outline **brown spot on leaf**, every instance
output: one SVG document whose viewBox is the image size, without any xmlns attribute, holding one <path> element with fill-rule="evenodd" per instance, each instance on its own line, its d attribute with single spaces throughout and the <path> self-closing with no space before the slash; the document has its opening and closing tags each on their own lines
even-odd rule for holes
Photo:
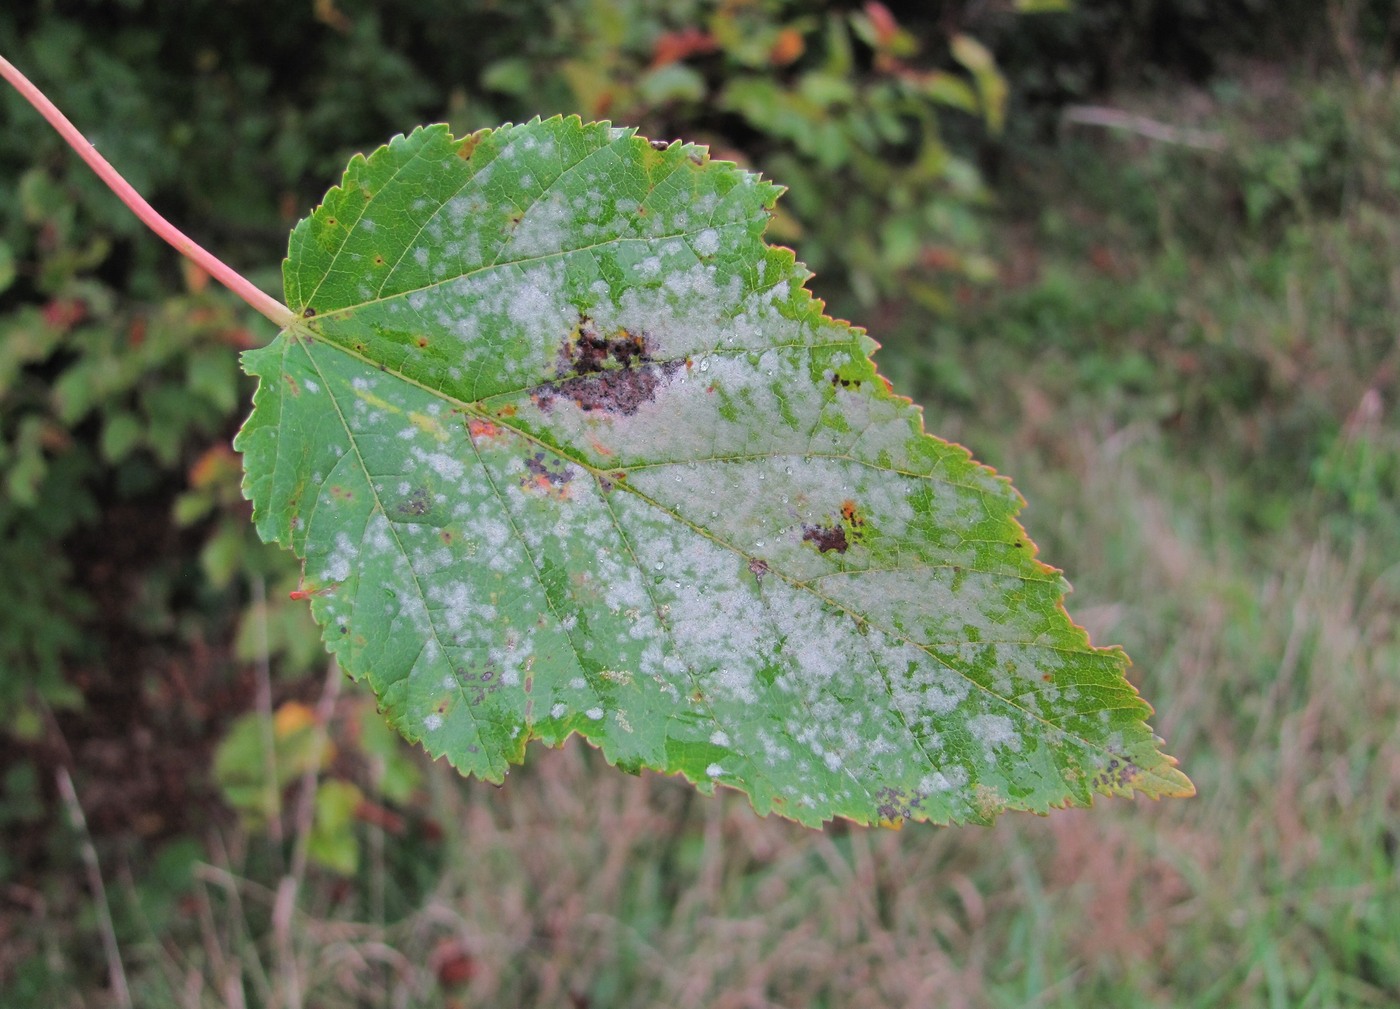
<svg viewBox="0 0 1400 1009">
<path fill-rule="evenodd" d="M 824 553 L 831 551 L 844 554 L 849 548 L 845 526 L 837 524 L 817 525 L 808 524 L 803 526 L 803 540 L 813 542 L 819 551 Z"/>
<path fill-rule="evenodd" d="M 654 345 L 648 336 L 621 328 L 612 334 L 600 333 L 589 316 L 581 316 L 577 327 L 560 349 L 556 366 L 557 380 L 539 387 L 533 396 L 541 409 L 548 410 L 557 396 L 571 399 L 583 410 L 631 416 L 645 403 L 653 400 L 658 388 L 683 365 L 681 361 L 653 361 Z"/>
<path fill-rule="evenodd" d="M 769 570 L 769 565 L 765 560 L 758 558 L 751 558 L 748 564 L 748 570 L 754 575 L 755 579 L 761 582 L 763 576 L 767 574 Z"/>
<path fill-rule="evenodd" d="M 485 131 L 479 131 L 469 136 L 462 141 L 456 149 L 456 155 L 464 160 L 469 159 L 480 142 L 481 138 L 485 135 Z"/>
<path fill-rule="evenodd" d="M 593 376 L 565 380 L 556 387 L 559 393 L 575 401 L 580 408 L 586 411 L 599 411 L 629 416 L 636 413 L 641 405 L 654 399 L 656 390 L 662 382 L 675 368 L 675 361 L 660 365 L 650 365 L 634 370 L 616 370 Z"/>
</svg>

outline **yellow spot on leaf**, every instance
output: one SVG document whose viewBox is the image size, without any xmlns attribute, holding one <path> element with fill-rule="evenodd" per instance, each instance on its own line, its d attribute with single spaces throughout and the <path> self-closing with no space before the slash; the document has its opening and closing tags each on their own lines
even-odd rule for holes
<svg viewBox="0 0 1400 1009">
<path fill-rule="evenodd" d="M 439 442 L 448 442 L 448 435 L 436 418 L 417 412 L 409 412 L 409 419 L 415 426 Z"/>
<path fill-rule="evenodd" d="M 393 405 L 367 390 L 360 388 L 354 388 L 353 390 L 356 396 L 371 406 L 394 414 L 400 414 L 403 412 L 400 408 Z"/>
</svg>

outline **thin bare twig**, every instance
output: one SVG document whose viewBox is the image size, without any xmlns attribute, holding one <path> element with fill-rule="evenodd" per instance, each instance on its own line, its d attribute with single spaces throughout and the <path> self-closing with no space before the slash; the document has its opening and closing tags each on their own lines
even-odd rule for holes
<svg viewBox="0 0 1400 1009">
<path fill-rule="evenodd" d="M 295 838 L 290 868 L 279 882 L 273 913 L 273 927 L 283 985 L 284 1005 L 292 1009 L 302 1009 L 301 987 L 292 946 L 292 925 L 298 896 L 307 868 L 312 829 L 314 824 L 315 800 L 322 753 L 328 741 L 329 726 L 343 678 L 337 663 L 332 661 L 328 669 L 327 679 L 316 709 L 316 720 L 319 736 L 307 770 L 302 777 L 294 819 Z"/>
<path fill-rule="evenodd" d="M 117 171 L 45 95 L 8 61 L 0 56 L 0 75 L 20 92 L 92 169 L 135 214 L 142 222 L 179 252 L 280 328 L 286 328 L 297 320 L 288 308 L 261 290 L 187 236 L 157 212 Z"/>
<path fill-rule="evenodd" d="M 275 792 L 278 779 L 272 694 L 266 589 L 265 579 L 259 574 L 250 579 L 253 599 L 253 623 L 256 635 L 255 680 L 255 708 L 260 725 L 263 746 L 265 782 Z M 269 831 L 279 858 L 282 852 L 283 833 L 280 808 L 274 808 L 268 822 Z M 276 796 L 276 806 L 280 807 L 280 795 Z"/>
<path fill-rule="evenodd" d="M 1220 133 L 1188 127 L 1178 127 L 1144 116 L 1104 106 L 1074 105 L 1064 109 L 1063 118 L 1064 122 L 1123 130 L 1137 134 L 1156 141 L 1215 151 L 1223 150 L 1226 145 L 1226 138 Z"/>
<path fill-rule="evenodd" d="M 71 824 L 80 837 L 80 849 L 98 912 L 98 922 L 114 998 L 123 1009 L 133 1009 L 128 984 L 121 958 L 99 861 L 72 779 L 66 767 L 60 765 L 55 775 L 59 793 L 65 806 Z"/>
</svg>

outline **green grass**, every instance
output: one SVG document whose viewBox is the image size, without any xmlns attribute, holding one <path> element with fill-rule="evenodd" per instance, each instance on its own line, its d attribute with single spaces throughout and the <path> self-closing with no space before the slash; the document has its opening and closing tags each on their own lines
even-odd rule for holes
<svg viewBox="0 0 1400 1009">
<path fill-rule="evenodd" d="M 145 851 L 103 851 L 126 971 L 138 1006 L 428 1006 L 757 1007 L 1379 1007 L 1400 1004 L 1400 613 L 1400 351 L 1400 215 L 1394 153 L 1400 150 L 1400 84 L 1303 81 L 1289 94 L 1222 88 L 1202 115 L 1230 141 L 1219 155 L 1151 147 L 1130 139 L 1083 135 L 1023 156 L 1003 261 L 1034 260 L 1015 283 L 972 297 L 953 319 L 906 317 L 885 336 L 881 368 L 928 406 L 929 429 L 960 440 L 1011 476 L 1032 503 L 1023 519 L 1048 560 L 1066 569 L 1077 588 L 1069 609 L 1103 643 L 1122 643 L 1136 660 L 1133 679 L 1158 706 L 1154 724 L 1200 789 L 1193 801 L 1108 802 L 1047 817 L 1005 816 L 993 828 L 811 831 L 759 818 L 733 793 L 706 801 L 672 780 L 616 774 L 584 746 L 539 752 L 499 790 L 431 766 L 400 835 L 361 823 L 361 872 L 347 885 L 313 867 L 303 879 L 290 929 L 278 933 L 277 889 L 287 866 L 276 846 L 225 821 L 155 864 Z M 111 1006 L 76 847 L 72 875 L 37 897 L 7 1006 Z"/>
</svg>

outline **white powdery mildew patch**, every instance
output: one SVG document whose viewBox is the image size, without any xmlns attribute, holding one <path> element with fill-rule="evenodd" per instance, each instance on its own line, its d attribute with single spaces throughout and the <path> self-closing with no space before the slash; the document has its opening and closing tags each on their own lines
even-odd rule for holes
<svg viewBox="0 0 1400 1009">
<path fill-rule="evenodd" d="M 630 555 L 600 546 L 595 554 L 593 569 L 598 582 L 604 586 L 604 603 L 611 611 L 627 613 L 632 612 L 648 619 L 636 621 L 646 634 L 658 633 L 659 629 L 651 618 L 653 607 L 643 576 Z"/>
<path fill-rule="evenodd" d="M 497 616 L 496 606 L 476 601 L 471 584 L 461 580 L 430 584 L 426 591 L 429 602 L 433 604 L 435 624 L 449 632 L 455 634 L 468 627 L 488 626 Z"/>
<path fill-rule="evenodd" d="M 826 756 L 833 753 L 847 772 L 887 780 L 900 780 L 908 756 L 915 751 L 893 710 L 887 678 L 894 679 L 921 656 L 916 651 L 869 626 L 862 632 L 851 617 L 832 611 L 803 590 L 776 584 L 772 588 L 772 606 L 786 634 L 783 646 L 786 671 L 779 677 L 778 685 L 793 698 L 793 715 L 786 729 L 791 738 L 826 763 Z"/>
<path fill-rule="evenodd" d="M 723 274 L 716 265 L 696 262 L 693 253 L 682 240 L 670 240 L 649 246 L 664 274 L 662 284 L 629 288 L 605 303 L 593 307 L 600 328 L 622 327 L 651 335 L 667 359 L 675 360 L 726 345 L 726 338 L 736 335 L 731 318 L 740 310 L 745 298 L 743 282 L 737 275 Z"/>
<path fill-rule="evenodd" d="M 466 470 L 465 464 L 459 459 L 440 451 L 429 452 L 418 446 L 414 446 L 409 450 L 412 457 L 430 468 L 443 480 L 454 481 L 461 479 Z M 407 429 L 412 432 L 418 429 Z"/>
<path fill-rule="evenodd" d="M 866 615 L 873 622 L 886 627 L 903 626 L 911 639 L 922 644 L 951 644 L 969 641 L 1023 640 L 1027 636 L 1026 614 L 1015 609 L 1014 600 L 1024 585 L 1019 578 L 964 569 L 958 574 L 949 566 L 931 567 L 911 553 L 907 569 L 836 573 L 819 579 L 821 592 Z"/>
<path fill-rule="evenodd" d="M 993 759 L 993 751 L 1003 748 L 1019 753 L 1021 746 L 1021 739 L 1016 733 L 1011 719 L 1005 715 L 984 714 L 969 718 L 966 723 L 967 730 L 974 740 L 982 744 L 988 763 Z"/>
<path fill-rule="evenodd" d="M 842 452 L 870 461 L 882 460 L 882 465 L 895 470 L 925 472 L 927 468 L 923 460 L 914 460 L 910 454 L 910 445 L 920 436 L 915 421 L 919 410 L 907 402 L 873 394 L 871 389 L 833 386 L 833 402 L 826 407 L 826 415 L 839 414 L 850 429 L 850 434 L 843 434 Z"/>
<path fill-rule="evenodd" d="M 532 667 L 536 636 L 532 626 L 520 631 L 510 631 L 504 645 L 491 648 L 488 653 L 488 663 L 497 671 L 500 683 L 508 687 L 519 686 L 524 676 L 528 675 Z M 497 622 L 494 626 L 490 623 L 482 624 L 478 632 L 481 637 L 492 638 L 507 629 Z M 534 614 L 530 607 L 520 606 L 513 615 L 525 618 L 520 622 L 525 625 Z"/>
<path fill-rule="evenodd" d="M 486 388 L 467 387 L 465 394 L 472 398 L 539 382 L 553 373 L 557 345 L 577 322 L 578 307 L 567 298 L 570 256 L 554 256 L 524 263 L 505 262 L 462 275 L 456 270 L 434 287 L 412 291 L 366 308 L 366 320 L 381 316 L 392 329 L 427 334 L 434 343 L 450 342 L 453 364 L 443 374 L 472 375 Z M 459 252 L 461 263 L 479 255 L 471 236 L 462 241 Z"/>
<path fill-rule="evenodd" d="M 750 704 L 758 699 L 755 671 L 774 656 L 779 643 L 773 626 L 752 585 L 741 580 L 742 559 L 700 537 L 675 529 L 674 524 L 657 525 L 653 511 L 630 499 L 618 507 L 625 527 L 638 530 L 637 551 L 643 570 L 663 573 L 653 590 L 658 602 L 668 607 L 667 624 L 675 655 L 681 657 L 717 701 Z M 647 674 L 666 671 L 646 669 Z"/>
<path fill-rule="evenodd" d="M 874 391 L 833 393 L 830 384 L 813 384 L 809 349 L 800 346 L 761 350 L 730 349 L 721 335 L 721 348 L 693 351 L 685 369 L 657 391 L 657 414 L 665 413 L 668 424 L 599 424 L 587 417 L 580 418 L 580 427 L 621 459 L 639 461 L 817 455 L 856 459 L 889 470 L 908 470 L 913 464 L 908 451 L 918 436 L 911 407 L 904 403 L 876 401 Z M 832 419 L 845 408 L 829 398 L 835 394 L 842 403 L 861 404 L 839 424 Z M 680 356 L 667 344 L 658 342 L 663 357 Z"/>
<path fill-rule="evenodd" d="M 353 563 L 359 555 L 359 549 L 344 531 L 336 533 L 334 548 L 325 561 L 324 578 L 331 582 L 343 582 L 349 577 Z"/>
<path fill-rule="evenodd" d="M 501 259 L 510 259 L 520 256 L 540 256 L 559 251 L 578 233 L 578 224 L 566 193 L 555 191 L 529 208 L 503 252 Z"/>
<path fill-rule="evenodd" d="M 975 685 L 967 677 L 930 656 L 909 646 L 912 661 L 904 663 L 891 678 L 893 704 L 909 725 L 922 732 L 936 732 L 941 720 L 950 716 L 967 700 Z"/>
<path fill-rule="evenodd" d="M 915 514 L 905 491 L 911 480 L 844 459 L 780 455 L 736 461 L 685 463 L 641 469 L 629 476 L 629 484 L 746 554 L 764 559 L 770 566 L 802 582 L 830 574 L 836 554 L 822 554 L 804 535 L 804 529 L 840 523 L 843 504 L 852 499 L 865 519 L 884 537 L 903 537 Z M 854 542 L 842 559 L 844 564 L 860 567 L 867 560 Z"/>
<path fill-rule="evenodd" d="M 562 334 L 567 332 L 567 328 L 559 329 L 561 325 L 572 322 L 549 289 L 530 283 L 523 283 L 516 288 L 507 309 L 508 318 L 519 328 L 523 334 L 538 340 L 545 334 L 557 331 Z"/>
<path fill-rule="evenodd" d="M 970 777 L 966 768 L 958 765 L 950 765 L 923 777 L 919 783 L 919 791 L 926 795 L 948 792 L 965 787 Z"/>
</svg>

